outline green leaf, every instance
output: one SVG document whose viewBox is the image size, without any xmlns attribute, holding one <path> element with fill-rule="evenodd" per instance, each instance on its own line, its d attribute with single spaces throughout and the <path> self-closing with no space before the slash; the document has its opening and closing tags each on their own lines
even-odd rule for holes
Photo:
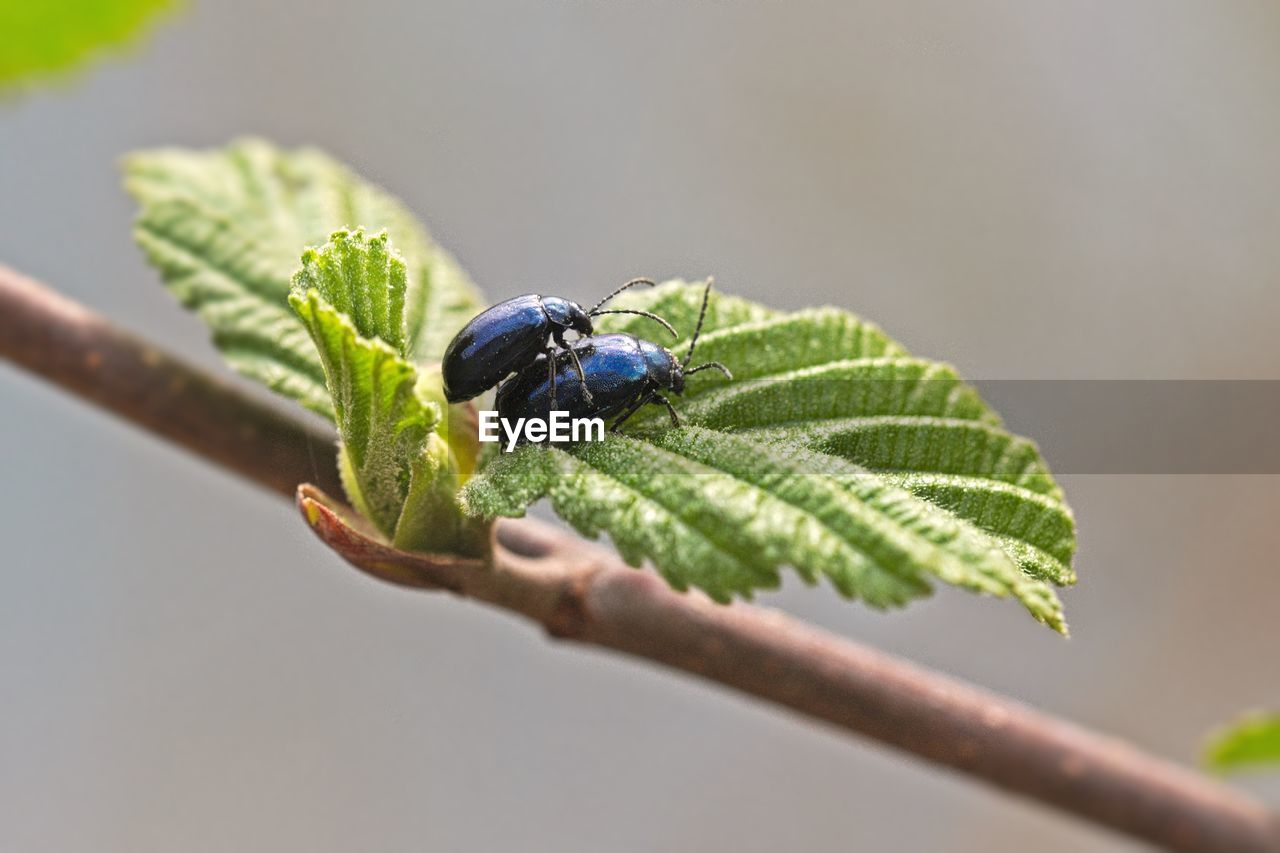
<svg viewBox="0 0 1280 853">
<path fill-rule="evenodd" d="M 389 248 L 385 231 L 368 239 L 361 228 L 352 233 L 344 229 L 333 232 L 324 248 L 307 248 L 302 254 L 302 267 L 292 278 L 291 305 L 299 295 L 312 290 L 336 312 L 346 315 L 358 335 L 368 339 L 378 339 L 392 348 L 401 359 L 407 355 L 405 304 L 407 273 L 403 259 Z"/>
<path fill-rule="evenodd" d="M 480 309 L 479 294 L 450 255 L 435 245 L 417 220 L 395 199 L 315 149 L 284 150 L 251 138 L 214 150 L 161 149 L 134 154 L 125 162 L 126 186 L 141 205 L 134 236 L 171 291 L 211 327 L 215 343 L 234 369 L 332 419 L 333 415 L 321 362 L 301 323 L 285 304 L 302 247 L 321 244 L 339 228 L 361 226 L 371 232 L 385 229 L 406 260 L 404 354 L 412 363 L 436 362 L 455 331 Z"/>
<path fill-rule="evenodd" d="M 0 87 L 22 84 L 73 68 L 109 48 L 117 48 L 138 35 L 147 23 L 163 11 L 172 9 L 181 4 L 171 0 L 63 0 L 44 2 L 37 0 L 0 0 L 0 31 L 4 40 L 4 48 L 0 52 Z"/>
<path fill-rule="evenodd" d="M 349 499 L 398 549 L 428 551 L 465 550 L 477 544 L 468 539 L 469 526 L 461 517 L 455 496 L 460 484 L 459 469 L 446 441 L 434 432 L 441 419 L 441 407 L 423 392 L 417 369 L 404 358 L 408 343 L 405 324 L 406 271 L 404 262 L 390 247 L 385 233 L 369 238 L 361 231 L 340 230 L 322 248 L 305 251 L 288 300 L 314 342 L 326 379 L 341 440 L 339 467 Z"/>
<path fill-rule="evenodd" d="M 808 583 L 824 576 L 843 594 L 877 607 L 897 606 L 928 593 L 934 579 L 986 594 L 1015 597 L 1036 619 L 1065 632 L 1063 612 L 1052 586 L 1073 583 L 1074 521 L 1034 444 L 1003 431 L 998 417 L 948 365 L 912 357 L 881 330 L 845 311 L 829 308 L 784 314 L 735 298 L 714 295 L 694 361 L 721 360 L 735 372 L 732 382 L 709 370 L 691 379 L 677 407 L 688 426 L 665 429 L 666 413 L 656 406 L 630 421 L 624 434 L 571 448 L 528 446 L 498 457 L 463 489 L 466 509 L 481 517 L 521 515 L 528 504 L 546 495 L 557 513 L 588 537 L 607 533 L 633 565 L 648 558 L 676 588 L 698 587 L 719 601 L 779 584 L 781 567 L 790 566 Z M 629 293 L 624 306 L 654 311 L 674 323 L 687 341 L 697 320 L 702 287 L 673 281 L 651 291 Z M 645 333 L 642 319 L 615 314 L 600 320 L 600 330 Z"/>
<path fill-rule="evenodd" d="M 363 233 L 340 232 L 321 250 L 307 250 L 289 300 L 315 344 L 328 386 L 342 443 L 349 497 L 386 534 L 393 535 L 410 486 L 411 468 L 440 416 L 439 407 L 416 396 L 417 371 L 403 356 L 403 315 L 394 329 L 390 327 L 392 296 L 384 305 L 380 320 L 372 317 L 370 291 L 391 295 L 403 281 L 403 262 L 388 253 L 385 235 L 366 241 Z M 375 333 L 375 329 L 384 329 L 391 341 Z"/>
<path fill-rule="evenodd" d="M 516 516 L 541 497 L 586 536 L 609 535 L 632 564 L 650 559 L 674 587 L 699 587 L 720 601 L 777 585 L 786 566 L 811 583 L 824 578 L 845 595 L 888 608 L 927 594 L 937 581 L 1017 600 L 1038 620 L 1065 632 L 1063 613 L 1053 586 L 1074 583 L 1075 521 L 1035 444 L 1006 432 L 999 418 L 949 365 L 913 356 L 880 329 L 841 309 L 825 308 L 788 314 L 718 293 L 709 306 L 695 361 L 722 360 L 736 373 L 732 382 L 709 370 L 692 377 L 679 406 L 687 426 L 666 429 L 664 412 L 652 406 L 605 441 L 568 448 L 530 447 L 477 462 L 473 410 L 455 405 L 442 421 L 438 360 L 448 340 L 480 308 L 475 289 L 399 204 L 314 150 L 287 152 L 250 140 L 214 152 L 160 151 L 136 155 L 128 164 L 128 186 L 142 203 L 137 238 L 179 299 L 201 314 L 232 366 L 336 420 L 343 440 L 340 464 L 351 501 L 399 548 L 482 553 L 482 528 L 461 518 L 458 498 L 473 517 Z M 649 291 L 627 291 L 615 306 L 656 311 L 682 331 L 681 356 L 701 311 L 702 286 L 673 281 Z M 597 328 L 653 336 L 651 320 L 608 314 Z M 305 256 L 288 311 L 289 283 L 299 249 L 332 233 L 331 244 Z M 334 230 L 344 225 L 386 230 L 406 258 L 400 263 L 384 238 Z"/>
<path fill-rule="evenodd" d="M 1247 715 L 1211 737 L 1207 747 L 1204 760 L 1209 767 L 1218 771 L 1226 772 L 1270 766 L 1280 768 L 1280 713 L 1265 712 Z"/>
</svg>

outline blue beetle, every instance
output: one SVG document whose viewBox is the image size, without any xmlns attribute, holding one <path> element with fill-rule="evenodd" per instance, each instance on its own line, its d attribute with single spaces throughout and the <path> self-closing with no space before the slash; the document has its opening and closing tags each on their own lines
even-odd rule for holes
<svg viewBox="0 0 1280 853">
<path fill-rule="evenodd" d="M 586 337 L 573 343 L 567 352 L 540 355 L 524 370 L 499 386 L 496 402 L 499 417 L 511 422 L 521 418 L 549 418 L 552 409 L 567 411 L 572 418 L 599 417 L 606 420 L 618 416 L 610 429 L 615 431 L 642 406 L 654 401 L 666 406 L 673 425 L 680 426 L 680 417 L 663 391 L 682 395 L 687 376 L 706 369 L 716 369 L 732 380 L 732 373 L 720 362 L 709 362 L 690 368 L 690 363 L 705 317 L 711 284 L 705 290 L 699 319 L 685 357 L 681 361 L 668 349 L 629 334 L 608 334 Z M 548 372 L 553 358 L 555 374 L 565 376 L 572 367 L 584 380 L 579 383 L 566 383 L 558 394 Z"/>
<path fill-rule="evenodd" d="M 528 366 L 540 355 L 547 357 L 557 351 L 547 343 L 551 338 L 564 352 L 568 352 L 578 370 L 581 385 L 585 375 L 563 335 L 572 328 L 581 337 L 590 336 L 594 331 L 591 317 L 607 314 L 625 313 L 643 315 L 660 323 L 674 335 L 678 333 L 665 321 L 650 312 L 623 309 L 601 310 L 603 305 L 623 291 L 637 285 L 654 286 L 649 279 L 633 279 L 607 296 L 588 311 L 577 303 L 563 298 L 530 294 L 513 298 L 490 307 L 467 323 L 446 348 L 442 363 L 443 385 L 446 398 L 451 403 L 461 402 L 475 397 L 499 383 L 503 378 Z M 555 383 L 555 372 L 549 372 L 549 378 Z"/>
</svg>

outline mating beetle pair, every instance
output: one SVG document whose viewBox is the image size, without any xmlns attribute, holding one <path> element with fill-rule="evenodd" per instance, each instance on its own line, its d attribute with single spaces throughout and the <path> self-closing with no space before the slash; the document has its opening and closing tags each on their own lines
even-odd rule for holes
<svg viewBox="0 0 1280 853">
<path fill-rule="evenodd" d="M 592 317 L 604 314 L 627 313 L 646 316 L 663 325 L 674 337 L 678 334 L 666 321 L 648 312 L 623 309 L 601 310 L 602 306 L 622 292 L 636 285 L 654 286 L 649 279 L 633 279 L 600 301 L 589 312 L 577 303 L 566 299 L 529 294 L 504 301 L 487 309 L 467 323 L 446 348 L 442 364 L 444 391 L 449 402 L 454 403 L 471 399 L 496 385 L 502 378 L 527 366 L 540 354 L 552 355 L 556 349 L 548 344 L 549 337 L 563 350 L 572 352 L 563 336 L 571 329 L 583 337 L 593 335 Z M 579 378 L 585 378 L 579 367 Z"/>
<path fill-rule="evenodd" d="M 628 334 L 593 335 L 591 317 L 611 313 L 626 313 L 649 317 L 676 335 L 669 323 L 650 312 L 621 309 L 602 311 L 601 306 L 630 286 L 654 284 L 646 279 L 636 279 L 624 285 L 588 311 L 576 303 L 556 297 L 521 296 L 493 306 L 471 320 L 446 348 L 442 369 L 446 396 L 450 402 L 459 402 L 479 395 L 511 373 L 515 374 L 498 388 L 497 405 L 500 418 L 548 417 L 551 410 L 565 410 L 574 418 L 619 416 L 611 428 L 616 429 L 643 406 L 653 401 L 665 405 L 675 426 L 679 424 L 678 414 L 662 392 L 683 393 L 686 376 L 711 367 L 732 378 L 727 368 L 717 362 L 688 367 L 705 318 L 711 284 L 707 286 L 689 350 L 681 361 L 668 349 Z M 562 335 L 572 328 L 580 337 L 569 343 Z M 550 338 L 560 349 L 548 345 Z"/>
</svg>

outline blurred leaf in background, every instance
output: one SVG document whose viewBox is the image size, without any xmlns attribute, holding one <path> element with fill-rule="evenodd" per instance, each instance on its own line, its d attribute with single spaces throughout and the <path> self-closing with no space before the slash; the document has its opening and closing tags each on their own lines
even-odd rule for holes
<svg viewBox="0 0 1280 853">
<path fill-rule="evenodd" d="M 0 37 L 4 40 L 0 53 L 0 92 L 76 67 L 107 48 L 119 47 L 140 33 L 146 23 L 162 11 L 175 9 L 181 5 L 181 0 L 0 0 Z"/>
<path fill-rule="evenodd" d="M 1223 772 L 1232 772 L 1240 770 L 1270 768 L 1280 771 L 1280 712 L 1259 712 L 1242 717 L 1211 736 L 1205 754 L 1205 763 L 1212 769 Z"/>
</svg>

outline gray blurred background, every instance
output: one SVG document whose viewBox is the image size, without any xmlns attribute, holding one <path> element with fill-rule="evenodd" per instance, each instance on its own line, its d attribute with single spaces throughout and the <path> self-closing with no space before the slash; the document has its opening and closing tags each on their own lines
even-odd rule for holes
<svg viewBox="0 0 1280 853">
<path fill-rule="evenodd" d="M 630 276 L 716 276 L 723 288 L 786 308 L 830 302 L 874 318 L 918 353 L 949 359 L 972 378 L 1279 378 L 1280 239 L 1280 8 L 1272 3 L 629 2 L 371 3 L 197 1 L 145 44 L 53 89 L 0 102 L 0 259 L 215 368 L 219 364 L 197 323 L 178 309 L 134 248 L 115 161 L 129 149 L 158 144 L 215 145 L 243 132 L 323 146 L 406 199 L 495 299 L 540 287 L 590 298 Z M 7 851 L 1021 851 L 1131 850 L 1131 845 L 1048 812 L 680 677 L 596 653 L 557 647 L 515 620 L 453 599 L 406 593 L 359 577 L 316 544 L 288 506 L 4 366 L 0 370 L 0 578 L 0 849 Z M 764 601 L 847 634 L 1189 762 L 1210 726 L 1246 707 L 1279 704 L 1275 476 L 1064 476 L 1080 524 L 1079 587 L 1065 596 L 1075 636 L 1061 640 L 1009 604 L 950 592 L 887 616 L 794 583 Z M 1279 803 L 1280 785 L 1241 781 Z M 1036 413 L 1006 411 L 1016 425 Z"/>
</svg>

